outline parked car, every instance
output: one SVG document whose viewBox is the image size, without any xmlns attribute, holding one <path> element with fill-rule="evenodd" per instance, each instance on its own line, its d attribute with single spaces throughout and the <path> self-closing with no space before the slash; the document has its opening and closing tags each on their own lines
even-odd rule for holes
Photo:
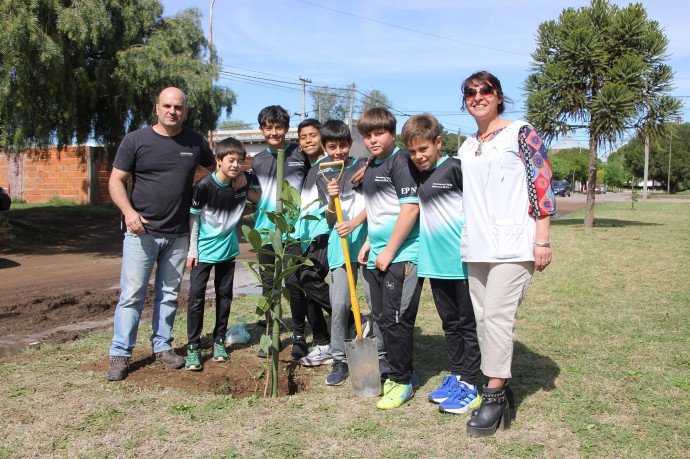
<svg viewBox="0 0 690 459">
<path fill-rule="evenodd" d="M 11 205 L 11 198 L 8 193 L 3 189 L 5 188 L 0 187 L 0 211 L 4 211 L 9 209 Z"/>
<path fill-rule="evenodd" d="M 557 195 L 564 196 L 562 197 L 570 196 L 571 192 L 570 185 L 568 181 L 563 180 L 561 181 L 554 181 L 553 185 L 554 193 Z"/>
<path fill-rule="evenodd" d="M 597 184 L 595 187 L 595 194 L 606 194 L 606 186 L 603 184 Z"/>
</svg>

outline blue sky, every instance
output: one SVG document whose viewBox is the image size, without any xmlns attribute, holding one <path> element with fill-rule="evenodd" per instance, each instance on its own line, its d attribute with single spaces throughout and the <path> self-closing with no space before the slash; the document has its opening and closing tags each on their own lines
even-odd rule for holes
<svg viewBox="0 0 690 459">
<path fill-rule="evenodd" d="M 501 80 L 505 94 L 516 103 L 504 115 L 512 120 L 523 117 L 524 94 L 521 88 L 528 73 L 538 25 L 546 20 L 557 19 L 563 8 L 587 6 L 589 1 L 532 0 L 525 2 L 510 0 L 475 2 L 439 0 L 349 0 L 340 2 L 320 0 L 216 0 L 213 10 L 213 42 L 222 61 L 223 71 L 219 84 L 228 86 L 238 95 L 232 117 L 255 125 L 257 112 L 266 105 L 280 104 L 293 113 L 301 112 L 300 76 L 311 79 L 313 85 L 346 87 L 354 82 L 358 91 L 381 90 L 391 99 L 401 127 L 407 118 L 402 114 L 430 112 L 436 115 L 449 131 L 466 134 L 476 130 L 472 117 L 461 111 L 460 84 L 465 77 L 477 70 L 488 69 Z M 683 121 L 690 122 L 690 28 L 687 23 L 690 13 L 690 3 L 676 0 L 642 1 L 650 18 L 659 22 L 669 40 L 669 62 L 675 73 L 674 96 L 683 96 Z M 203 14 L 202 24 L 208 36 L 210 0 L 162 0 L 165 15 L 171 15 L 184 8 L 197 7 Z M 574 137 L 586 145 L 586 134 L 578 131 Z M 307 112 L 312 108 L 307 95 Z M 625 5 L 629 2 L 613 1 L 614 4 Z"/>
</svg>

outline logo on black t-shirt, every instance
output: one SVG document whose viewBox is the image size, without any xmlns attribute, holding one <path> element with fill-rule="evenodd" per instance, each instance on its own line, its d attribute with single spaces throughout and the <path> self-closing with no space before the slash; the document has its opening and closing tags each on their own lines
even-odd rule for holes
<svg viewBox="0 0 690 459">
<path fill-rule="evenodd" d="M 190 156 L 190 157 L 194 155 L 194 153 L 192 152 L 180 152 L 180 156 Z"/>
</svg>

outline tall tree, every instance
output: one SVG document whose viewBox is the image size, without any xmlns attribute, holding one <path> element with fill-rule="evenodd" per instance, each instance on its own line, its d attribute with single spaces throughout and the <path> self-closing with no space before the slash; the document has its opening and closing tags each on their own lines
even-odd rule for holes
<svg viewBox="0 0 690 459">
<path fill-rule="evenodd" d="M 630 4 L 624 8 L 609 4 L 606 0 L 592 0 L 589 7 L 564 9 L 557 21 L 546 21 L 539 26 L 537 36 L 537 48 L 532 54 L 532 72 L 525 81 L 527 117 L 548 141 L 554 137 L 582 128 L 587 130 L 589 137 L 589 163 L 585 226 L 592 227 L 594 223 L 594 192 L 597 174 L 597 151 L 601 143 L 612 143 L 621 138 L 628 129 L 644 130 L 653 135 L 662 135 L 666 128 L 666 122 L 678 112 L 681 102 L 667 94 L 672 86 L 672 69 L 665 64 L 668 41 L 658 23 L 648 19 L 646 11 L 641 4 Z"/>
<path fill-rule="evenodd" d="M 604 178 L 603 182 L 609 187 L 623 187 L 630 177 L 630 175 L 626 172 L 622 158 L 618 155 L 610 154 L 604 167 Z"/>
<path fill-rule="evenodd" d="M 360 115 L 364 112 L 372 108 L 380 107 L 385 108 L 390 108 L 392 105 L 392 101 L 388 97 L 388 96 L 381 91 L 376 89 L 372 89 L 362 97 L 358 110 L 358 112 Z"/>
<path fill-rule="evenodd" d="M 554 179 L 561 180 L 567 180 L 573 183 L 580 182 L 586 182 L 588 177 L 588 153 L 577 148 L 562 149 L 555 153 L 550 153 L 549 160 L 553 171 Z"/>
<path fill-rule="evenodd" d="M 672 125 L 666 138 L 659 138 L 656 142 L 651 142 L 650 147 L 649 179 L 664 183 L 668 183 L 669 161 L 669 154 L 671 158 L 671 178 L 670 189 L 673 194 L 679 189 L 687 189 L 690 184 L 690 122 L 678 125 Z M 629 174 L 638 178 L 642 177 L 644 165 L 644 142 L 641 138 L 637 137 L 619 149 L 616 154 L 622 156 L 622 161 Z"/>
<path fill-rule="evenodd" d="M 7 0 L 0 4 L 0 89 L 0 149 L 7 153 L 18 152 L 30 147 L 43 148 L 56 144 L 60 148 L 74 143 L 83 144 L 90 138 L 105 145 L 111 154 L 125 133 L 152 121 L 153 105 L 160 90 L 167 86 L 177 86 L 187 93 L 189 110 L 188 125 L 202 131 L 213 128 L 223 109 L 229 114 L 236 99 L 231 90 L 213 85 L 212 80 L 218 76 L 219 61 L 213 53 L 213 64 L 207 63 L 211 52 L 203 33 L 198 9 L 186 10 L 173 17 L 162 17 L 163 8 L 158 0 L 97 0 L 78 2 L 67 0 Z"/>
<path fill-rule="evenodd" d="M 323 87 L 318 87 L 309 90 L 309 94 L 312 99 L 313 112 L 310 117 L 316 118 L 323 122 L 330 119 L 343 120 L 347 120 L 349 115 L 350 97 L 350 92 L 346 89 Z"/>
<path fill-rule="evenodd" d="M 466 136 L 458 136 L 458 133 L 450 132 L 443 129 L 442 136 L 442 145 L 441 149 L 444 154 L 450 156 L 457 156 L 458 150 L 460 145 L 466 140 Z"/>
<path fill-rule="evenodd" d="M 238 130 L 251 129 L 253 125 L 243 120 L 237 119 L 226 119 L 218 124 L 218 129 L 227 130 Z"/>
</svg>

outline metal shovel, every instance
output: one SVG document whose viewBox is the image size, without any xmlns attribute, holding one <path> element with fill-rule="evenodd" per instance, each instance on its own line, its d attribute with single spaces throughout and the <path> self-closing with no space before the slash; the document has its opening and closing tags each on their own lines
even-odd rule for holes
<svg viewBox="0 0 690 459">
<path fill-rule="evenodd" d="M 343 251 L 350 293 L 351 306 L 355 321 L 357 336 L 354 340 L 345 340 L 345 353 L 348 361 L 349 375 L 354 393 L 361 397 L 374 397 L 381 395 L 381 387 L 376 338 L 372 336 L 368 337 L 362 337 L 362 326 L 360 310 L 355 288 L 353 271 L 351 266 L 348 243 L 345 237 L 341 237 Z M 319 163 L 319 171 L 327 182 L 329 181 L 323 171 L 324 168 L 340 167 L 340 174 L 334 179 L 338 182 L 344 169 L 344 161 Z M 337 222 L 342 223 L 343 219 L 339 196 L 333 198 L 336 211 Z"/>
</svg>

